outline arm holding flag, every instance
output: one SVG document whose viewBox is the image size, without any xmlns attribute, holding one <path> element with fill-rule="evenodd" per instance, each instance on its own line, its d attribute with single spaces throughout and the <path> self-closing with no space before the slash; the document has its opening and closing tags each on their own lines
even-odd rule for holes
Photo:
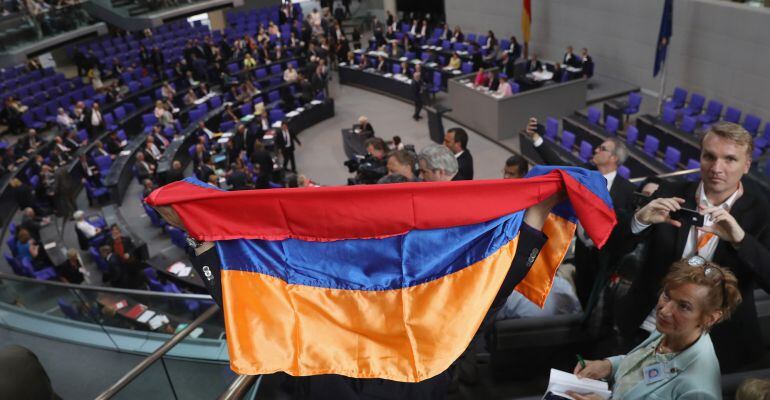
<svg viewBox="0 0 770 400">
<path fill-rule="evenodd" d="M 598 173 L 570 167 L 537 167 L 528 179 L 455 182 L 415 183 L 361 187 L 336 187 L 259 191 L 223 192 L 191 179 L 170 184 L 154 192 L 147 199 L 171 224 L 185 228 L 194 239 L 216 243 L 199 246 L 198 257 L 211 256 L 202 267 L 221 266 L 222 299 L 232 369 L 244 375 L 283 371 L 296 376 L 334 374 L 357 378 L 379 378 L 403 382 L 421 382 L 441 374 L 461 355 L 479 329 L 514 288 L 541 307 L 575 230 L 578 217 L 598 247 L 604 245 L 616 220 L 603 178 Z M 570 201 L 558 203 L 563 192 Z"/>
</svg>

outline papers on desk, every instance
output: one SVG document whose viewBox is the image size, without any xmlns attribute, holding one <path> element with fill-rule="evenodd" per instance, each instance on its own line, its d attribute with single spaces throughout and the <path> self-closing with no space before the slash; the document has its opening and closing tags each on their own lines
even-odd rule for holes
<svg viewBox="0 0 770 400">
<path fill-rule="evenodd" d="M 475 85 L 471 82 L 467 82 L 466 84 L 465 82 L 465 86 L 469 88 L 473 88 L 474 86 Z"/>
<path fill-rule="evenodd" d="M 122 156 L 129 156 L 131 153 L 131 151 L 129 150 L 124 150 L 119 153 Z"/>
<path fill-rule="evenodd" d="M 341 62 L 337 65 L 342 66 L 347 66 L 347 63 L 345 62 Z"/>
<path fill-rule="evenodd" d="M 126 311 L 123 315 L 128 318 L 134 320 L 136 320 L 147 308 L 145 305 L 141 304 L 135 304 L 130 310 Z"/>
<path fill-rule="evenodd" d="M 418 65 L 422 63 L 423 62 L 419 59 L 414 59 L 410 61 L 413 64 Z"/>
<path fill-rule="evenodd" d="M 282 124 L 282 121 L 280 120 L 276 121 L 270 126 L 275 129 L 280 129 Z"/>
<path fill-rule="evenodd" d="M 456 75 L 460 75 L 462 72 L 459 70 L 455 70 L 457 69 L 453 70 L 452 69 L 452 74 Z"/>
<path fill-rule="evenodd" d="M 300 114 L 295 110 L 293 111 L 286 113 L 286 117 L 288 118 L 292 118 Z"/>
<path fill-rule="evenodd" d="M 606 382 L 585 378 L 578 378 L 576 375 L 555 369 L 551 369 L 549 382 L 547 391 L 559 396 L 567 398 L 573 398 L 566 394 L 567 390 L 582 394 L 587 393 L 593 393 L 606 400 L 610 398 L 612 394 Z"/>
<path fill-rule="evenodd" d="M 45 250 L 49 250 L 55 248 L 56 246 L 56 242 L 48 242 L 50 243 L 45 243 L 43 247 L 44 247 Z"/>
<path fill-rule="evenodd" d="M 121 309 L 127 306 L 128 304 L 126 300 L 121 300 L 113 304 L 113 307 L 116 311 Z"/>
<path fill-rule="evenodd" d="M 229 138 L 234 136 L 234 133 L 229 131 L 221 134 L 221 137 L 225 138 Z"/>
<path fill-rule="evenodd" d="M 390 78 L 394 75 L 391 73 L 386 73 L 385 72 L 384 77 L 389 78 Z"/>
<path fill-rule="evenodd" d="M 244 122 L 249 122 L 254 119 L 254 115 L 253 114 L 249 114 L 241 118 L 241 121 Z"/>
<path fill-rule="evenodd" d="M 226 137 L 223 137 L 219 139 L 218 138 L 217 143 L 221 144 L 225 144 L 230 140 Z"/>
<path fill-rule="evenodd" d="M 304 107 L 299 107 L 294 110 L 298 113 L 301 113 L 305 111 Z"/>
<path fill-rule="evenodd" d="M 428 62 L 430 63 L 426 63 L 426 66 L 431 68 L 435 68 L 439 65 L 437 63 L 433 62 Z"/>
<path fill-rule="evenodd" d="M 127 145 L 128 143 L 128 141 L 127 140 L 123 140 L 120 142 L 120 146 L 123 147 Z"/>
<path fill-rule="evenodd" d="M 146 310 L 135 320 L 138 322 L 143 323 L 147 323 L 154 315 L 155 317 L 156 312 L 151 310 Z"/>
<path fill-rule="evenodd" d="M 149 327 L 153 330 L 154 330 L 169 322 L 169 320 L 167 316 L 161 314 L 155 316 L 151 319 L 148 321 Z"/>
<path fill-rule="evenodd" d="M 399 57 L 399 61 L 403 62 L 409 60 L 405 57 L 401 57 L 400 59 Z"/>
<path fill-rule="evenodd" d="M 322 101 L 318 100 L 312 100 L 310 103 L 314 105 L 319 105 L 323 103 Z"/>
</svg>

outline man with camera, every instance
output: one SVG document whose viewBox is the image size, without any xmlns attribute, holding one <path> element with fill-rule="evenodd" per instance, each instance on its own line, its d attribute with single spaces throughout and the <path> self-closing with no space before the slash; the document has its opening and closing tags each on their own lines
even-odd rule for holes
<svg viewBox="0 0 770 400">
<path fill-rule="evenodd" d="M 655 327 L 654 307 L 661 288 L 661 281 L 673 261 L 697 255 L 730 269 L 738 279 L 743 302 L 736 310 L 730 320 L 716 326 L 711 334 L 723 373 L 752 367 L 748 364 L 756 360 L 762 355 L 764 348 L 754 300 L 754 291 L 757 285 L 767 291 L 770 287 L 770 267 L 767 263 L 770 258 L 770 213 L 766 200 L 743 187 L 740 179 L 749 171 L 753 146 L 752 136 L 739 125 L 731 123 L 719 123 L 712 126 L 702 139 L 700 162 L 700 182 L 664 183 L 655 194 L 655 198 L 636 212 L 630 222 L 621 227 L 618 237 L 619 249 L 626 250 L 643 241 L 647 243 L 648 253 L 639 275 L 632 283 L 628 293 L 619 305 L 625 312 L 617 316 L 617 323 L 623 337 L 635 342 Z"/>
<path fill-rule="evenodd" d="M 387 145 L 383 139 L 375 137 L 366 140 L 365 145 L 367 155 L 361 161 L 353 160 L 346 161 L 343 165 L 347 166 L 350 172 L 355 172 L 357 176 L 348 179 L 348 185 L 365 184 L 375 184 L 381 178 L 387 174 L 386 157 L 388 149 Z"/>
</svg>

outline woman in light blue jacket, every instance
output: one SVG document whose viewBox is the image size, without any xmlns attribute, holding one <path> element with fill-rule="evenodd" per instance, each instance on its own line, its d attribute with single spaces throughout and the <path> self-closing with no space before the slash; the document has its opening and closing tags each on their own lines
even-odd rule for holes
<svg viewBox="0 0 770 400">
<path fill-rule="evenodd" d="M 663 286 L 655 311 L 655 330 L 644 342 L 627 354 L 596 361 L 586 361 L 584 366 L 579 362 L 574 373 L 580 377 L 596 379 L 613 378 L 612 399 L 721 399 L 720 370 L 718 361 L 708 332 L 713 325 L 726 319 L 741 301 L 737 280 L 732 272 L 707 261 L 698 255 L 688 259 L 676 262 L 664 279 Z M 575 400 L 592 400 L 602 398 L 592 393 L 569 393 Z"/>
</svg>

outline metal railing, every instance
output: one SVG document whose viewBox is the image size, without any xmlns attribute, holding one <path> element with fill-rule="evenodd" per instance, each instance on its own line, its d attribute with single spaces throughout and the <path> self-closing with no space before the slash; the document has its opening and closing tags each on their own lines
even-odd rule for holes
<svg viewBox="0 0 770 400">
<path fill-rule="evenodd" d="M 697 173 L 701 170 L 698 169 L 687 169 L 689 170 L 684 170 L 666 173 L 652 176 L 663 179 L 676 177 L 689 175 Z M 638 183 L 644 181 L 648 177 L 639 177 L 630 179 L 628 180 L 632 183 Z"/>
<path fill-rule="evenodd" d="M 146 297 L 153 297 L 175 299 L 200 300 L 214 300 L 211 296 L 207 294 L 171 293 L 118 288 L 99 286 L 95 286 L 75 284 L 53 281 L 46 281 L 0 272 L 0 280 L 6 280 L 20 282 L 35 285 L 57 287 L 67 289 L 72 289 L 84 291 L 122 294 L 131 295 L 136 295 Z"/>
<path fill-rule="evenodd" d="M 120 392 L 124 388 L 140 375 L 156 361 L 160 358 L 163 363 L 162 357 L 177 344 L 187 337 L 196 328 L 216 314 L 218 310 L 218 306 L 214 305 L 210 307 L 191 323 L 173 336 L 166 342 L 151 354 L 114 383 L 114 384 L 95 398 L 98 400 L 103 400 L 110 399 Z"/>
<path fill-rule="evenodd" d="M 253 393 L 257 391 L 262 379 L 262 375 L 257 376 L 255 375 L 239 375 L 228 388 L 218 398 L 218 400 L 240 400 L 245 398 L 252 390 L 253 387 L 254 389 Z"/>
</svg>

